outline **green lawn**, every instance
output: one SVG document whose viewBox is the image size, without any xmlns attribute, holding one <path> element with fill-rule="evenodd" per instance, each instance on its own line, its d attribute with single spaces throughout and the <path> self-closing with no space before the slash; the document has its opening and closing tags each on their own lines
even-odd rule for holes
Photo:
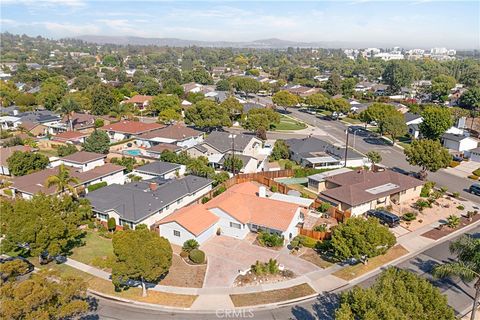
<svg viewBox="0 0 480 320">
<path fill-rule="evenodd" d="M 344 118 L 340 120 L 342 121 L 350 124 L 362 124 L 362 122 L 360 120 L 347 117 Z"/>
<path fill-rule="evenodd" d="M 305 129 L 306 125 L 305 124 L 301 122 L 286 116 L 285 115 L 281 115 L 280 122 L 277 126 L 276 124 L 275 130 L 298 130 Z"/>
<path fill-rule="evenodd" d="M 41 149 L 37 152 L 48 157 L 54 157 L 58 156 L 57 150 L 55 149 Z"/>
<path fill-rule="evenodd" d="M 113 256 L 112 240 L 101 237 L 96 233 L 92 231 L 88 231 L 85 240 L 85 245 L 80 247 L 73 248 L 73 253 L 70 257 L 75 260 L 88 264 L 92 265 L 93 260 L 96 258 L 104 258 L 109 256 Z"/>
</svg>

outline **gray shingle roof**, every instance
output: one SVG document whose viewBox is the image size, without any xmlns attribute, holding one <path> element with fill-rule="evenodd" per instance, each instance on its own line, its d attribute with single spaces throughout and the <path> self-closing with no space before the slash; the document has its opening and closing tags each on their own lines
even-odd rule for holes
<svg viewBox="0 0 480 320">
<path fill-rule="evenodd" d="M 87 194 L 86 198 L 90 201 L 94 211 L 106 213 L 112 210 L 116 211 L 122 219 L 137 223 L 141 221 L 165 207 L 182 198 L 208 186 L 212 183 L 211 179 L 190 175 L 181 179 L 162 181 L 154 179 L 131 183 L 123 185 L 113 184 L 94 191 Z M 149 189 L 150 182 L 158 182 L 162 183 L 154 192 Z"/>
<path fill-rule="evenodd" d="M 203 141 L 218 150 L 222 153 L 232 150 L 232 140 L 231 133 L 226 132 L 215 131 L 208 135 L 208 137 Z M 241 134 L 235 133 L 234 144 L 235 151 L 243 152 L 249 142 L 253 139 L 257 139 L 254 135 Z"/>
<path fill-rule="evenodd" d="M 414 120 L 421 118 L 421 115 L 416 114 L 408 112 L 404 114 L 404 118 L 406 123 L 407 123 Z"/>
<path fill-rule="evenodd" d="M 160 176 L 176 170 L 180 169 L 181 166 L 179 164 L 160 161 L 155 161 L 139 167 L 135 169 L 135 171 L 144 173 L 152 175 Z"/>
<path fill-rule="evenodd" d="M 345 147 L 337 147 L 325 141 L 312 137 L 302 139 L 289 139 L 285 141 L 289 147 L 291 152 L 301 155 L 302 157 L 315 156 L 310 154 L 312 153 L 325 152 L 326 154 L 340 158 L 343 158 L 345 154 Z M 364 157 L 363 155 L 356 151 L 349 148 L 347 159 L 360 159 Z"/>
</svg>

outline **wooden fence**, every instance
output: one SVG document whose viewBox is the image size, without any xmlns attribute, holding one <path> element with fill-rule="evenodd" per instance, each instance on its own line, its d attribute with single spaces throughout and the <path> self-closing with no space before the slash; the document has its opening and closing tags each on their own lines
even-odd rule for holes
<svg viewBox="0 0 480 320">
<path fill-rule="evenodd" d="M 324 232 L 309 230 L 301 228 L 299 228 L 299 231 L 300 235 L 306 236 L 312 238 L 316 240 L 323 240 L 330 239 L 331 237 L 331 232 L 327 231 L 328 232 Z"/>
<path fill-rule="evenodd" d="M 335 219 L 340 222 L 343 222 L 351 216 L 351 212 L 347 210 L 348 211 L 342 211 L 332 206 L 326 210 L 328 214 Z M 313 203 L 311 207 L 313 208 L 311 209 L 316 209 L 324 202 L 317 198 L 316 198 Z"/>
</svg>

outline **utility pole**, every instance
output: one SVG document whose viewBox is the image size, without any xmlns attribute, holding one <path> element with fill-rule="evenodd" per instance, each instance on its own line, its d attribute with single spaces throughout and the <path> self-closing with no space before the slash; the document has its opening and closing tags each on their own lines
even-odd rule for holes
<svg viewBox="0 0 480 320">
<path fill-rule="evenodd" d="M 349 149 L 349 131 L 347 127 L 346 134 L 347 132 L 346 143 L 345 154 L 344 159 L 345 157 L 344 162 L 344 167 L 347 167 L 348 147 Z"/>
</svg>

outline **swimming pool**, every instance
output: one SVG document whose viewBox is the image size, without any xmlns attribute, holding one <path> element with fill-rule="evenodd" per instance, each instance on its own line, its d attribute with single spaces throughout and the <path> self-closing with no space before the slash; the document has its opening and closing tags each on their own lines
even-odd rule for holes
<svg viewBox="0 0 480 320">
<path fill-rule="evenodd" d="M 141 155 L 141 150 L 137 149 L 132 149 L 128 150 L 124 150 L 123 153 L 131 156 L 137 156 Z"/>
</svg>

